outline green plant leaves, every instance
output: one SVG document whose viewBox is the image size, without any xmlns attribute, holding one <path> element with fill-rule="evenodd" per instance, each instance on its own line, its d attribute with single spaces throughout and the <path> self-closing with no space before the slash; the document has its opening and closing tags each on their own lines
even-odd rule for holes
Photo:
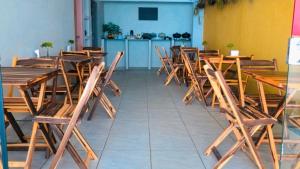
<svg viewBox="0 0 300 169">
<path fill-rule="evenodd" d="M 42 48 L 53 48 L 53 43 L 49 41 L 44 41 L 41 45 Z"/>
<path fill-rule="evenodd" d="M 106 24 L 103 24 L 103 32 L 108 32 L 108 34 L 119 34 L 121 31 L 120 26 L 115 24 L 111 22 L 110 22 Z"/>
</svg>

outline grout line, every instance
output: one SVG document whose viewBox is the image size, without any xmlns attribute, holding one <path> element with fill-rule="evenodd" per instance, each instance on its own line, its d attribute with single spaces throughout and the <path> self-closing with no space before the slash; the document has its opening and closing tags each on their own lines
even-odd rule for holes
<svg viewBox="0 0 300 169">
<path fill-rule="evenodd" d="M 195 142 L 192 137 L 182 117 L 180 113 L 180 111 L 177 106 L 176 101 L 175 103 L 174 99 L 172 95 L 172 91 L 171 93 L 169 87 L 168 89 L 168 93 L 171 98 L 174 105 L 175 105 L 176 111 L 178 115 L 180 118 L 180 120 L 183 124 L 186 131 L 194 146 L 194 150 L 195 150 L 205 169 L 207 169 L 207 168 L 202 158 L 201 159 L 201 155 L 200 152 L 199 152 Z"/>
<path fill-rule="evenodd" d="M 149 139 L 149 143 L 150 159 L 150 169 L 154 168 L 152 166 L 152 157 L 151 142 L 150 124 L 150 120 L 149 105 L 149 88 L 148 84 L 149 80 L 148 77 L 149 79 L 149 72 L 147 73 L 146 84 L 146 90 L 147 106 L 148 122 Z"/>
<path fill-rule="evenodd" d="M 102 156 L 104 152 L 108 142 L 108 138 L 109 139 L 112 128 L 114 125 L 114 123 L 116 119 L 112 120 L 112 123 L 109 129 L 107 137 L 105 141 L 105 143 L 101 152 L 99 156 L 99 159 L 96 166 L 96 169 L 99 167 L 101 159 L 102 159 Z M 120 101 L 117 107 L 117 113 L 118 111 L 120 106 L 123 99 L 124 94 L 121 94 L 120 99 Z M 127 79 L 129 78 L 125 78 L 126 80 L 126 84 L 125 86 L 124 84 L 125 88 L 121 90 L 124 91 L 127 89 L 128 81 Z M 125 71 L 121 73 L 125 73 L 127 77 L 127 74 L 126 71 Z"/>
</svg>

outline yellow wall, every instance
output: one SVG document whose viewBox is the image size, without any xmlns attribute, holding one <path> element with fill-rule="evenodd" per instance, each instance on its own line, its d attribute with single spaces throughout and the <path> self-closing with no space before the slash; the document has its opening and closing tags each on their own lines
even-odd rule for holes
<svg viewBox="0 0 300 169">
<path fill-rule="evenodd" d="M 205 8 L 204 23 L 204 38 L 208 43 L 208 48 L 213 49 L 220 49 L 222 53 L 227 54 L 226 44 L 230 43 L 234 43 L 235 47 L 240 50 L 240 55 L 247 55 L 254 54 L 254 59 L 268 59 L 277 58 L 280 70 L 287 70 L 286 57 L 288 42 L 291 32 L 294 0 L 238 0 L 238 2 L 227 6 L 222 9 L 215 7 L 209 7 Z"/>
</svg>

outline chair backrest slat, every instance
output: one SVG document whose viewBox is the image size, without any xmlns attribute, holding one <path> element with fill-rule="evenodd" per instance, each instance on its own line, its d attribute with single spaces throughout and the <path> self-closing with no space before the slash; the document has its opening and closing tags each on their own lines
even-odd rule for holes
<svg viewBox="0 0 300 169">
<path fill-rule="evenodd" d="M 72 118 L 76 119 L 76 121 L 81 120 L 78 118 L 82 117 L 85 112 L 84 109 L 94 90 L 96 86 L 97 85 L 100 78 L 102 72 L 104 68 L 104 63 L 102 63 L 99 65 L 94 67 L 91 74 L 90 75 L 88 79 L 82 94 L 75 108 L 73 113 Z"/>
<path fill-rule="evenodd" d="M 77 56 L 88 56 L 88 53 L 84 51 L 60 51 L 60 56 L 71 56 L 69 55 L 74 56 L 74 55 Z"/>
<path fill-rule="evenodd" d="M 201 55 L 216 56 L 220 55 L 220 51 L 218 50 L 200 50 L 199 53 Z"/>
<path fill-rule="evenodd" d="M 109 82 L 111 78 L 112 74 L 116 67 L 119 62 L 124 55 L 124 53 L 122 50 L 121 52 L 117 52 L 117 53 L 112 63 L 109 68 L 108 72 L 107 72 L 105 77 L 104 86 L 106 86 Z"/>
</svg>

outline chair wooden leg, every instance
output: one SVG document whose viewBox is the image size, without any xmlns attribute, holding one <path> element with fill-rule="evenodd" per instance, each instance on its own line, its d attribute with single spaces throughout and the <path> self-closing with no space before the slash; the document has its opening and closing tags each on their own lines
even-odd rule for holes
<svg viewBox="0 0 300 169">
<path fill-rule="evenodd" d="M 238 142 L 234 144 L 227 152 L 223 157 L 222 155 L 222 158 L 215 164 L 214 169 L 221 169 L 233 156 L 235 152 L 239 149 L 241 144 L 243 143 L 240 142 Z"/>
<path fill-rule="evenodd" d="M 98 159 L 96 154 L 86 140 L 82 135 L 78 128 L 76 127 L 75 127 L 73 132 L 76 137 L 81 144 L 83 148 L 84 148 L 88 155 L 92 160 L 96 160 Z"/>
<path fill-rule="evenodd" d="M 274 137 L 272 129 L 272 127 L 273 126 L 269 125 L 267 127 L 269 142 L 270 149 L 272 154 L 274 169 L 279 169 L 279 162 L 277 154 L 276 146 L 275 144 Z"/>
<path fill-rule="evenodd" d="M 4 112 L 6 116 L 7 119 L 16 133 L 18 137 L 22 143 L 27 143 L 27 140 L 24 138 L 25 136 L 23 132 L 18 124 L 15 119 L 13 115 L 11 114 L 13 113 L 7 112 L 5 109 Z"/>
<path fill-rule="evenodd" d="M 29 147 L 26 160 L 24 168 L 26 169 L 30 169 L 31 168 L 32 160 L 34 152 L 36 140 L 36 136 L 38 128 L 38 123 L 36 122 L 33 123 L 32 133 L 31 135 Z"/>
<path fill-rule="evenodd" d="M 115 114 L 111 108 L 110 108 L 105 99 L 101 97 L 100 100 L 99 98 L 100 103 L 105 110 L 108 115 L 111 119 L 114 119 L 115 118 Z"/>
<path fill-rule="evenodd" d="M 234 125 L 232 124 L 230 124 L 215 140 L 205 151 L 204 153 L 206 156 L 210 155 L 213 149 L 214 148 L 220 145 L 222 142 L 233 130 Z"/>
<path fill-rule="evenodd" d="M 159 68 L 156 73 L 157 73 L 157 76 L 160 76 L 161 73 L 164 68 L 163 67 L 163 66 Z"/>
<path fill-rule="evenodd" d="M 110 80 L 109 85 L 110 87 L 113 91 L 116 96 L 121 96 L 121 90 L 117 84 L 112 80 Z"/>
<path fill-rule="evenodd" d="M 102 98 L 103 98 L 105 102 L 113 113 L 115 114 L 116 113 L 116 109 L 115 108 L 111 102 L 105 94 L 103 92 Z"/>
<path fill-rule="evenodd" d="M 211 102 L 211 106 L 213 109 L 216 103 L 216 95 L 213 91 L 212 101 Z"/>
<path fill-rule="evenodd" d="M 74 147 L 69 141 L 70 138 L 72 134 L 72 132 L 70 133 L 63 133 L 63 131 L 57 126 L 53 126 L 54 131 L 55 131 L 59 138 L 60 138 L 61 142 L 57 151 L 51 163 L 49 168 L 52 169 L 56 169 L 59 161 L 61 158 L 66 148 L 71 155 L 71 156 L 77 164 L 78 165 L 80 169 L 88 169 L 84 162 L 76 151 Z"/>
<path fill-rule="evenodd" d="M 193 98 L 192 94 L 194 91 L 194 86 L 195 85 L 191 84 L 183 99 L 183 102 L 186 104 L 188 104 L 192 102 Z"/>
<path fill-rule="evenodd" d="M 244 137 L 250 151 L 258 167 L 258 168 L 262 169 L 265 168 L 263 165 L 261 158 L 258 153 L 254 143 L 248 131 L 245 127 L 241 127 L 241 131 L 242 131 Z"/>
<path fill-rule="evenodd" d="M 168 86 L 173 78 L 175 77 L 177 82 L 180 84 L 180 82 L 177 75 L 177 71 L 179 70 L 179 67 L 177 67 L 174 69 L 175 70 L 171 72 L 167 77 L 164 83 L 165 86 Z"/>
</svg>

